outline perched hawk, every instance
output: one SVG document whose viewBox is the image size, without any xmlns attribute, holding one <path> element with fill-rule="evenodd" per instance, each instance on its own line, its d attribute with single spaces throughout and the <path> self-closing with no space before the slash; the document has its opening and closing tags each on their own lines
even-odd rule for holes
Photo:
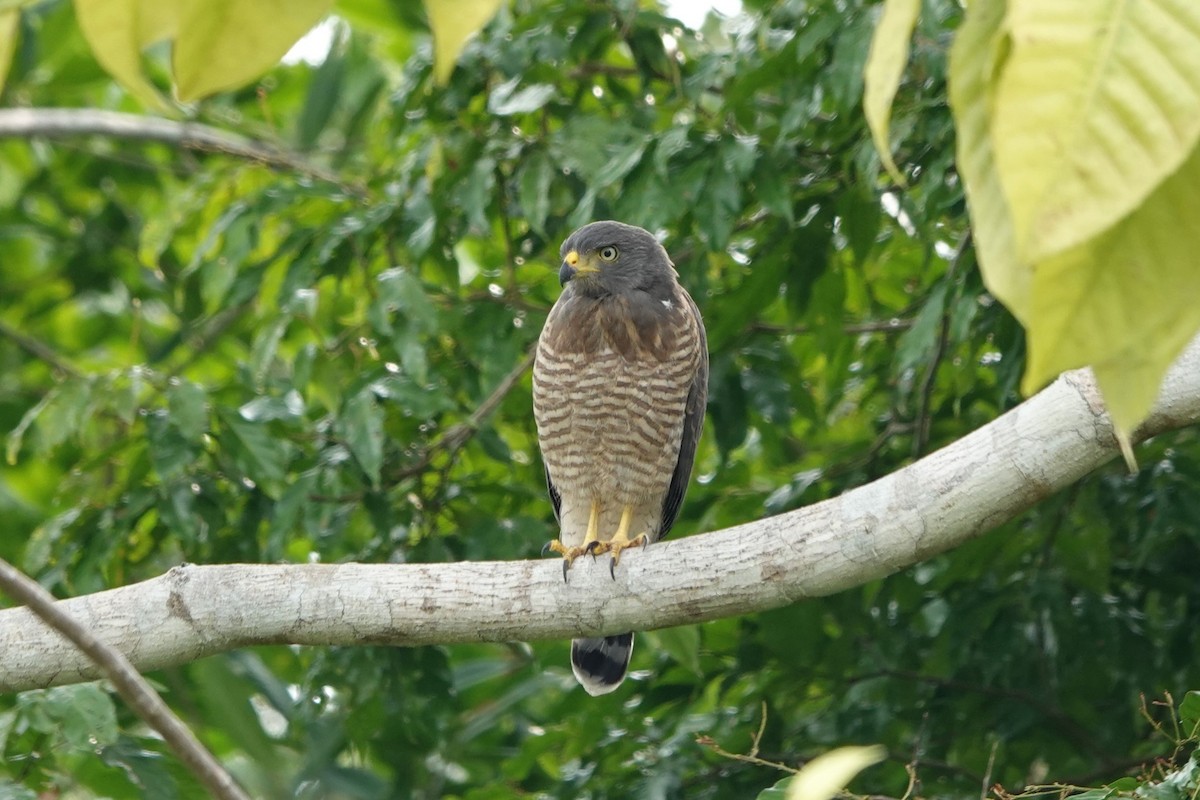
<svg viewBox="0 0 1200 800">
<path fill-rule="evenodd" d="M 564 573 L 579 555 L 610 553 L 610 571 L 615 569 L 623 550 L 659 540 L 672 528 L 685 495 L 704 418 L 707 393 L 708 359 L 705 330 L 696 304 L 680 284 L 666 251 L 648 231 L 613 220 L 589 224 L 574 232 L 562 245 L 559 278 L 564 288 L 540 335 L 533 372 L 533 404 L 549 494 L 560 525 L 560 538 L 546 545 L 564 556 Z M 614 691 L 625 678 L 632 650 L 633 633 L 572 641 L 571 660 L 575 676 L 591 695 Z"/>
</svg>

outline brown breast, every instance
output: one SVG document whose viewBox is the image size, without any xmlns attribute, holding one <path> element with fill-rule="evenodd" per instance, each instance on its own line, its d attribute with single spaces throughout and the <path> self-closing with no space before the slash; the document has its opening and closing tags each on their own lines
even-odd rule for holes
<svg viewBox="0 0 1200 800">
<path fill-rule="evenodd" d="M 645 296 L 613 296 L 597 299 L 564 294 L 553 309 L 540 338 L 534 370 L 534 407 L 541 449 L 550 477 L 560 492 L 604 496 L 630 503 L 658 499 L 664 496 L 679 452 L 686 399 L 699 362 L 699 323 L 678 287 L 675 296 L 667 305 Z"/>
</svg>

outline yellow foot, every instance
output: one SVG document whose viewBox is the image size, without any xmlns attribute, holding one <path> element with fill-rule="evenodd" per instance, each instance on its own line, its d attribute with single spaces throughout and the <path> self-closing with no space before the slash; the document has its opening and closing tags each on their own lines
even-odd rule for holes
<svg viewBox="0 0 1200 800">
<path fill-rule="evenodd" d="M 632 506 L 624 506 L 616 534 L 607 542 L 595 542 L 590 552 L 594 555 L 598 553 L 607 552 L 611 554 L 610 567 L 610 575 L 615 581 L 615 568 L 619 561 L 622 552 L 633 547 L 644 547 L 650 543 L 649 536 L 644 532 L 630 538 L 629 533 L 632 514 Z"/>
<path fill-rule="evenodd" d="M 598 539 L 599 505 L 598 500 L 593 500 L 590 509 L 588 526 L 583 545 L 581 546 L 568 547 L 559 540 L 551 540 L 542 547 L 542 556 L 553 550 L 563 556 L 563 572 L 564 582 L 566 582 L 568 571 L 574 560 L 583 554 L 590 554 L 594 557 L 602 544 Z"/>
<path fill-rule="evenodd" d="M 625 550 L 637 547 L 645 548 L 650 542 L 649 536 L 644 531 L 631 539 L 627 538 L 620 540 L 615 538 L 608 543 L 608 551 L 611 555 L 610 566 L 610 575 L 615 581 L 615 568 L 619 561 L 621 553 Z"/>
</svg>

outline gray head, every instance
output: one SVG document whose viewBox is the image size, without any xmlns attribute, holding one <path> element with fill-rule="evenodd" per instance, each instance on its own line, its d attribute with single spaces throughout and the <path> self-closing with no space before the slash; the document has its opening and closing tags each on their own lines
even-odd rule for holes
<svg viewBox="0 0 1200 800">
<path fill-rule="evenodd" d="M 559 274 L 561 284 L 571 283 L 575 291 L 592 296 L 621 293 L 639 289 L 654 294 L 669 292 L 676 273 L 665 250 L 652 234 L 641 228 L 614 221 L 599 221 L 581 227 L 567 238 L 560 249 L 562 264 Z"/>
</svg>

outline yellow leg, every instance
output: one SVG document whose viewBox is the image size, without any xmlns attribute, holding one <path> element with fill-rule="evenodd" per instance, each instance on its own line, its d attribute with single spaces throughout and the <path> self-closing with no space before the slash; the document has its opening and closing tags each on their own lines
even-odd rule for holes
<svg viewBox="0 0 1200 800">
<path fill-rule="evenodd" d="M 583 550 L 588 551 L 594 543 L 599 541 L 598 537 L 599 519 L 600 513 L 598 500 L 593 499 L 591 503 L 590 509 L 588 526 L 583 544 Z"/>
<path fill-rule="evenodd" d="M 611 553 L 610 574 L 615 578 L 615 567 L 619 562 L 622 551 L 632 547 L 645 546 L 649 543 L 649 536 L 644 532 L 640 533 L 633 537 L 629 536 L 632 520 L 632 506 L 627 505 L 622 508 L 622 513 L 617 530 L 608 542 L 601 542 L 591 552 L 607 552 Z"/>
<path fill-rule="evenodd" d="M 582 546 L 567 547 L 558 539 L 552 540 L 543 547 L 543 555 L 551 551 L 557 552 L 563 556 L 563 573 L 565 582 L 568 570 L 576 558 L 586 553 L 590 553 L 594 556 L 597 549 L 605 544 L 599 541 L 598 536 L 600 510 L 598 500 L 593 499 L 590 508 L 588 525 Z"/>
</svg>

